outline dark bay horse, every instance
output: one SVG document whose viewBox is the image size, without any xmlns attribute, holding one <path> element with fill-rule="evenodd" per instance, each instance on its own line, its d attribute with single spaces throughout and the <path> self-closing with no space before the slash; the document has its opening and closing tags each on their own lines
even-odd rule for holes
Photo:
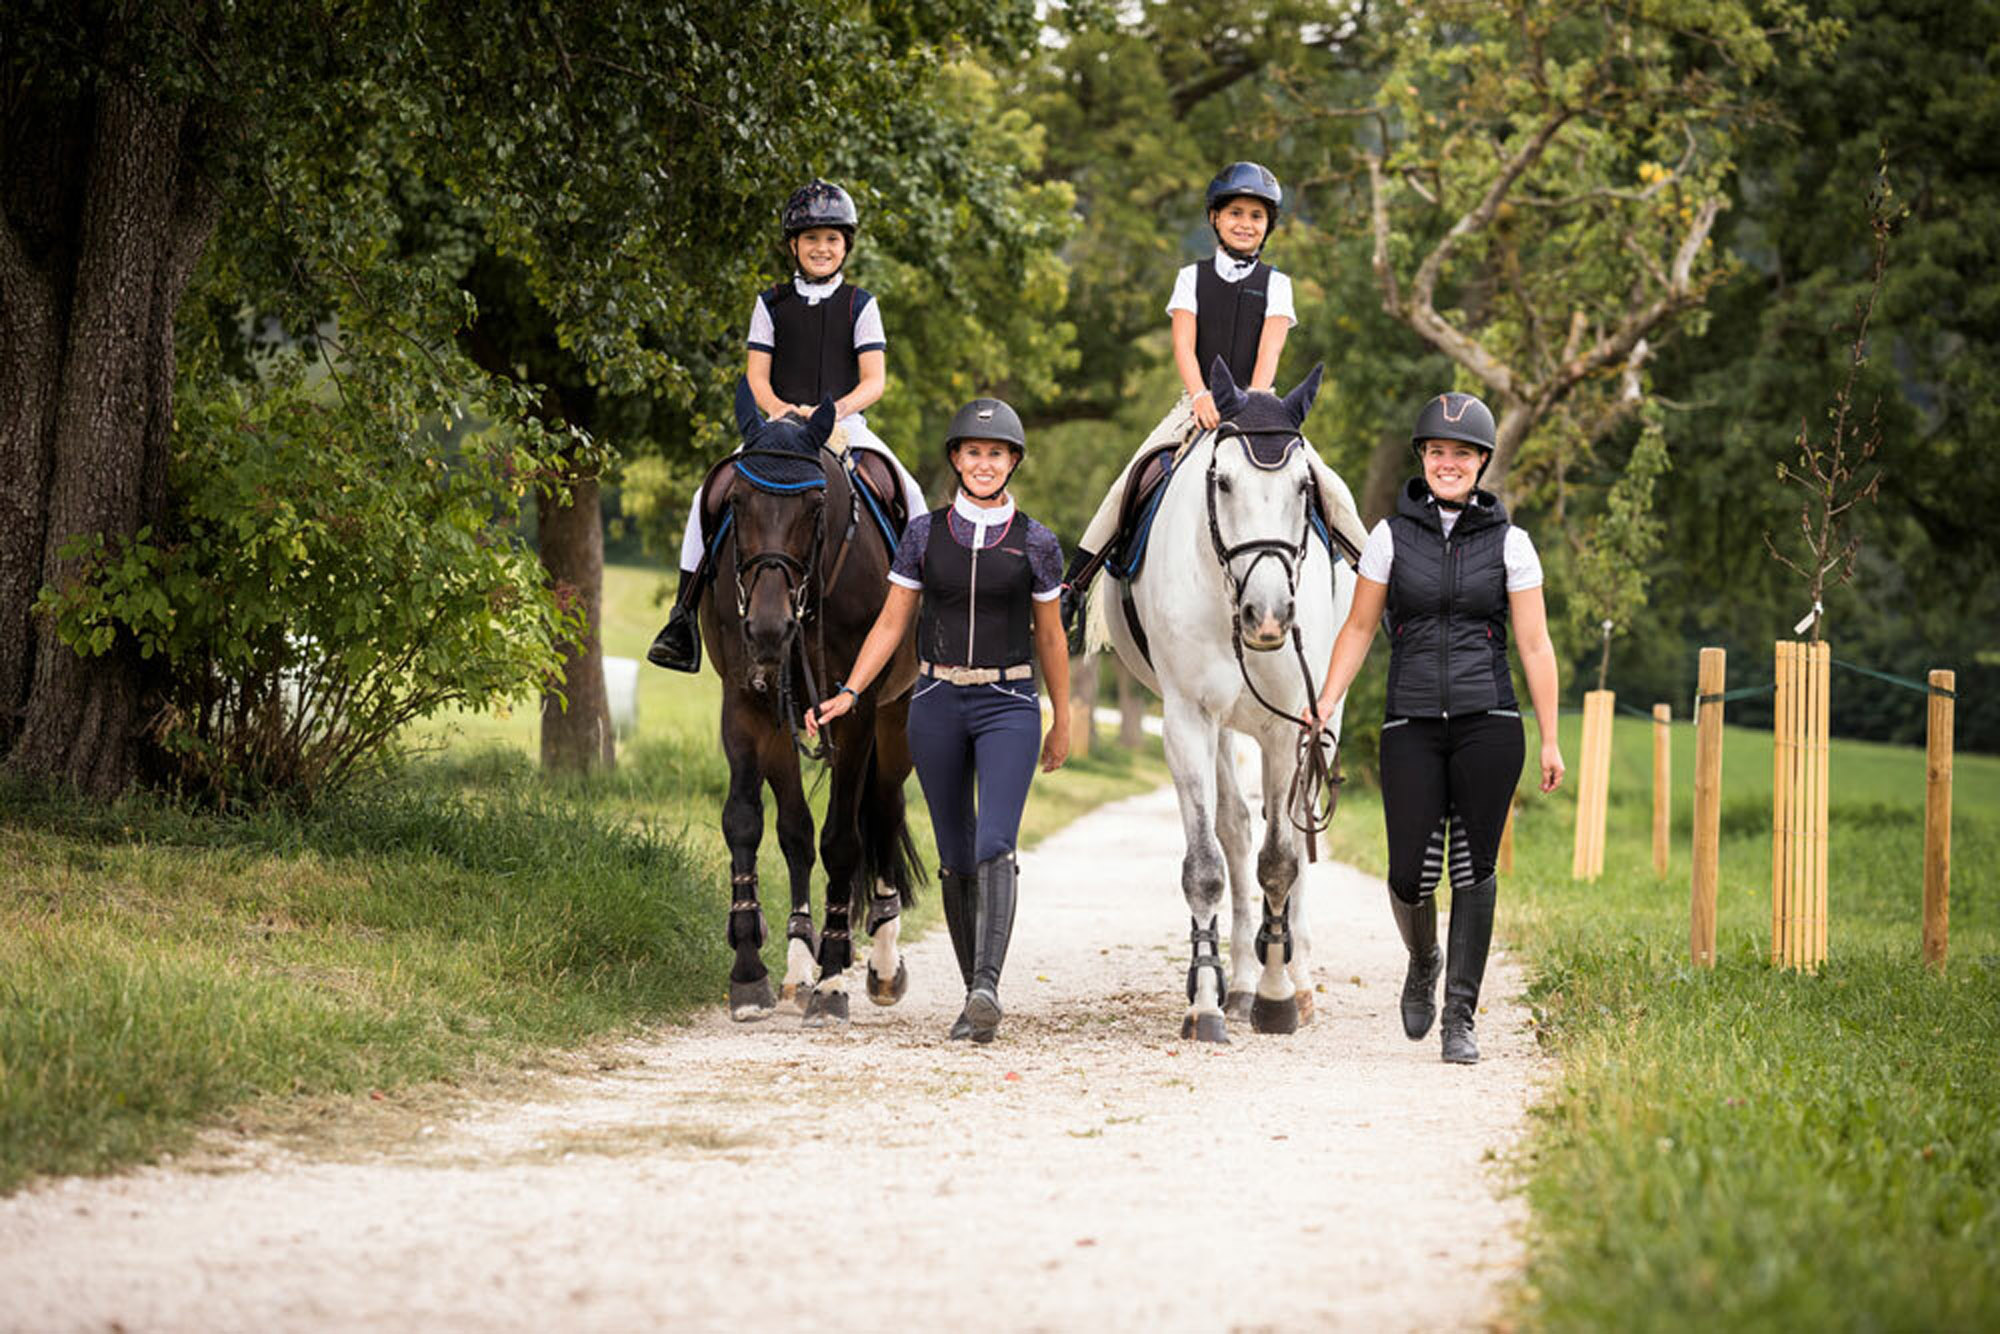
<svg viewBox="0 0 2000 1334">
<path fill-rule="evenodd" d="M 702 492 L 715 576 L 701 600 L 702 629 L 723 684 L 720 739 L 731 773 L 722 826 L 730 853 L 732 890 L 727 939 L 735 952 L 729 987 L 731 1015 L 740 1022 L 765 1018 L 777 1005 L 760 951 L 767 933 L 758 894 L 757 855 L 764 828 L 762 789 L 768 784 L 777 806 L 777 837 L 789 870 L 791 903 L 783 997 L 798 1004 L 808 1027 L 846 1024 L 849 1014 L 844 974 L 853 961 L 851 931 L 862 922 L 872 938 L 866 992 L 876 1004 L 893 1005 L 907 991 L 908 975 L 897 949 L 898 917 L 923 873 L 906 825 L 903 786 L 911 765 L 906 738 L 908 693 L 917 673 L 913 635 L 888 668 L 824 737 L 831 786 L 819 848 L 828 875 L 822 927 L 814 931 L 809 892 L 814 859 L 814 826 L 800 772 L 802 712 L 836 688 L 835 679 L 854 660 L 885 599 L 891 550 L 851 472 L 827 444 L 836 416 L 828 399 L 807 419 L 764 421 L 746 384 L 739 383 L 735 413 L 744 448 L 713 471 Z"/>
</svg>

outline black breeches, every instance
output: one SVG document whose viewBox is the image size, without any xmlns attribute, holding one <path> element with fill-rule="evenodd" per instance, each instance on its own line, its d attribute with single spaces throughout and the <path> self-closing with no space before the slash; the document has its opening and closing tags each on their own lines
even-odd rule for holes
<svg viewBox="0 0 2000 1334">
<path fill-rule="evenodd" d="M 1380 765 L 1389 862 L 1388 882 L 1393 892 L 1406 902 L 1419 902 L 1434 892 L 1449 857 L 1454 889 L 1470 886 L 1493 874 L 1498 845 L 1525 757 L 1522 722 L 1517 714 L 1492 712 L 1447 719 L 1389 719 L 1381 734 Z"/>
</svg>

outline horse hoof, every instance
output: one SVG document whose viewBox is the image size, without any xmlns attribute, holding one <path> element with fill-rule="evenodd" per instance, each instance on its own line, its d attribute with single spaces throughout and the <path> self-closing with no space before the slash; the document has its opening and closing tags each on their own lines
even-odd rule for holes
<svg viewBox="0 0 2000 1334">
<path fill-rule="evenodd" d="M 1227 1030 L 1226 1020 L 1223 1014 L 1211 1012 L 1192 1017 L 1184 1017 L 1181 1033 L 1183 1039 L 1194 1039 L 1204 1043 L 1227 1045 L 1231 1042 Z"/>
<path fill-rule="evenodd" d="M 781 986 L 779 994 L 781 1003 L 790 1004 L 799 1014 L 804 1014 L 808 1007 L 810 999 L 814 992 L 814 985 L 810 981 L 802 983 L 785 983 Z"/>
<path fill-rule="evenodd" d="M 1227 1018 L 1240 1022 L 1250 1021 L 1253 996 L 1251 991 L 1229 991 L 1224 1008 L 1224 1012 Z"/>
<path fill-rule="evenodd" d="M 1260 995 L 1253 999 L 1251 1019 L 1253 1031 L 1265 1034 L 1290 1034 L 1296 1032 L 1300 1025 L 1299 1006 L 1295 995 L 1280 1001 L 1268 1000 Z"/>
<path fill-rule="evenodd" d="M 909 981 L 906 965 L 900 959 L 894 977 L 885 984 L 871 962 L 868 967 L 866 977 L 866 990 L 869 999 L 878 1006 L 892 1006 L 899 1002 L 907 993 Z"/>
<path fill-rule="evenodd" d="M 1298 1026 L 1305 1027 L 1312 1023 L 1316 1008 L 1312 990 L 1301 986 L 1295 993 L 1298 1012 Z"/>
<path fill-rule="evenodd" d="M 729 1002 L 731 1017 L 737 1022 L 753 1022 L 768 1017 L 775 1008 L 770 982 L 768 976 L 748 982 L 731 981 L 729 987 Z"/>
<path fill-rule="evenodd" d="M 808 1000 L 802 1026 L 808 1028 L 844 1028 L 850 1022 L 849 1001 L 846 991 L 823 991 L 815 989 Z"/>
</svg>

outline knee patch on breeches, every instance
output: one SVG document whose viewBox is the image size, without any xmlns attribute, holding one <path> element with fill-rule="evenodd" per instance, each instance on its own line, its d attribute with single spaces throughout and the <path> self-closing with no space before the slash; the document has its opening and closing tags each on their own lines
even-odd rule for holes
<svg viewBox="0 0 2000 1334">
<path fill-rule="evenodd" d="M 1390 890 L 1405 903 L 1420 904 L 1433 896 L 1448 867 L 1454 892 L 1462 892 L 1477 882 L 1470 843 L 1463 820 L 1451 810 L 1434 828 L 1414 874 L 1391 877 Z"/>
</svg>

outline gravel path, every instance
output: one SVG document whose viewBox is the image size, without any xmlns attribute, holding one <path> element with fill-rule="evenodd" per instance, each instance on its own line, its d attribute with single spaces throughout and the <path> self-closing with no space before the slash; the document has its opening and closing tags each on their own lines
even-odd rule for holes
<svg viewBox="0 0 2000 1334">
<path fill-rule="evenodd" d="M 854 1025 L 844 1034 L 805 1033 L 788 1013 L 763 1025 L 733 1026 L 720 1009 L 619 1050 L 615 1070 L 562 1078 L 533 1101 L 489 1104 L 364 1157 L 331 1162 L 252 1145 L 221 1171 L 156 1168 L 109 1180 L 49 1182 L 0 1202 L 0 1329 L 121 1330 L 774 1328 L 1195 1330 L 1484 1328 L 1496 1318 L 1499 1286 L 1521 1265 L 1521 1208 L 1496 1164 L 1523 1131 L 1526 1106 L 1548 1070 L 1514 1001 L 1520 978 L 1498 954 L 1480 1027 L 1483 1064 L 1457 1069 L 1402 1037 L 1394 1008 L 1403 962 L 1380 882 L 1343 866 L 1313 868 L 1308 900 L 1322 992 L 1315 1022 L 1292 1038 L 1260 1037 L 1235 1024 L 1233 1046 L 1207 1050 L 1178 1038 L 1186 947 L 1175 799 L 1168 789 L 1100 809 L 1022 858 L 1022 908 L 1002 998 L 1010 1009 L 999 1041 L 984 1050 L 942 1041 L 960 997 L 942 930 L 907 950 L 914 985 L 901 1007 L 877 1010 L 856 994 Z"/>
</svg>

